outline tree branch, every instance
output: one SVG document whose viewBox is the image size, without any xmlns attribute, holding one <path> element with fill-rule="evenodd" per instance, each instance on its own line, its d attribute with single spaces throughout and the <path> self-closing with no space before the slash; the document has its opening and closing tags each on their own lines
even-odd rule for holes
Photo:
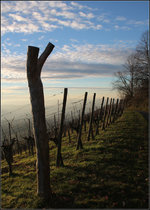
<svg viewBox="0 0 150 210">
<path fill-rule="evenodd" d="M 45 62 L 47 58 L 50 54 L 55 46 L 51 43 L 49 42 L 43 53 L 41 55 L 38 60 L 38 64 L 39 74 L 41 73 L 41 70 L 44 64 L 44 62 Z"/>
</svg>

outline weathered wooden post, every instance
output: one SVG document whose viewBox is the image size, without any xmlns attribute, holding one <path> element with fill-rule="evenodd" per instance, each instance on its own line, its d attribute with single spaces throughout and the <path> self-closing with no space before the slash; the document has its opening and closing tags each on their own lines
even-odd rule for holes
<svg viewBox="0 0 150 210">
<path fill-rule="evenodd" d="M 109 108 L 107 118 L 106 124 L 105 127 L 109 126 L 108 125 L 111 112 L 112 104 L 112 97 L 110 101 Z"/>
<path fill-rule="evenodd" d="M 102 115 L 103 108 L 104 100 L 104 96 L 102 99 L 100 111 L 98 117 L 98 121 L 96 129 L 96 135 L 100 134 L 99 133 L 99 125 Z"/>
<path fill-rule="evenodd" d="M 73 112 L 71 110 L 71 124 L 74 124 Z M 71 126 L 71 131 L 73 135 L 73 128 Z"/>
<path fill-rule="evenodd" d="M 61 120 L 59 133 L 58 140 L 58 145 L 57 156 L 56 165 L 57 167 L 62 166 L 64 166 L 63 161 L 61 154 L 61 146 L 62 138 L 63 128 L 65 116 L 65 112 L 66 108 L 67 97 L 68 89 L 66 88 L 65 87 L 64 92 L 63 104 L 62 111 Z"/>
<path fill-rule="evenodd" d="M 92 128 L 93 130 L 92 125 L 93 119 L 94 109 L 95 103 L 96 93 L 94 93 L 93 97 L 92 110 L 92 111 L 90 119 L 89 127 L 87 140 L 89 141 L 90 139 L 90 135 L 92 131 L 93 133 Z M 93 134 L 92 137 L 93 139 Z"/>
<path fill-rule="evenodd" d="M 8 121 L 9 134 L 9 139 L 11 144 L 11 138 L 12 140 L 11 133 L 11 125 Z"/>
<path fill-rule="evenodd" d="M 114 114 L 112 122 L 113 124 L 116 119 L 117 112 L 118 108 L 119 99 L 117 99 L 115 106 Z"/>
<path fill-rule="evenodd" d="M 59 99 L 58 101 L 58 124 L 57 125 L 59 129 Z"/>
<path fill-rule="evenodd" d="M 58 128 L 57 130 L 56 119 L 55 113 L 54 116 L 54 135 L 56 139 L 58 135 L 57 132 Z"/>
<path fill-rule="evenodd" d="M 82 113 L 80 125 L 79 130 L 78 137 L 77 150 L 80 148 L 83 149 L 82 140 L 81 142 L 82 129 L 84 121 L 85 105 L 86 107 L 87 95 L 89 93 L 85 92 L 84 100 L 83 104 Z"/>
<path fill-rule="evenodd" d="M 123 114 L 125 106 L 125 99 L 123 99 L 122 103 L 121 112 L 121 116 Z"/>
<path fill-rule="evenodd" d="M 105 122 L 107 114 L 108 105 L 109 97 L 107 97 L 107 101 L 106 102 L 104 116 L 103 121 L 102 130 L 105 130 Z"/>
<path fill-rule="evenodd" d="M 47 58 L 53 50 L 54 46 L 53 44 L 49 43 L 39 58 L 38 57 L 39 52 L 39 48 L 32 46 L 28 46 L 27 59 L 27 63 L 26 67 L 27 71 L 27 76 L 30 95 L 30 99 L 31 103 L 33 119 L 34 130 L 34 134 L 36 145 L 36 150 L 37 162 L 36 166 L 37 176 L 37 194 L 41 197 L 45 199 L 49 198 L 51 196 L 50 179 L 49 148 L 47 130 L 46 126 L 45 113 L 44 96 L 43 89 L 43 85 L 40 77 L 41 75 L 42 68 Z"/>
<path fill-rule="evenodd" d="M 119 105 L 118 114 L 119 118 L 122 114 L 123 101 L 123 99 L 121 99 Z"/>
<path fill-rule="evenodd" d="M 114 110 L 114 99 L 115 101 L 114 97 L 112 102 L 110 114 L 108 121 L 108 125 L 112 122 L 111 118 Z"/>
</svg>

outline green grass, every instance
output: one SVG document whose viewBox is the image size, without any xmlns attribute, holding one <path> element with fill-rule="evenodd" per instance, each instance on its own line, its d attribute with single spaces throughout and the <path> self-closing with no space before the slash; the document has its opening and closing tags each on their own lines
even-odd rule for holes
<svg viewBox="0 0 150 210">
<path fill-rule="evenodd" d="M 100 131 L 100 134 L 93 140 L 87 141 L 87 134 L 83 133 L 82 139 L 84 149 L 76 151 L 76 137 L 75 132 L 72 136 L 72 141 L 69 145 L 69 141 L 68 137 L 63 138 L 62 147 L 62 154 L 65 166 L 62 168 L 56 168 L 56 148 L 53 142 L 50 142 L 50 174 L 51 186 L 54 196 L 50 204 L 39 199 L 39 198 L 36 194 L 36 168 L 35 164 L 36 158 L 25 154 L 15 156 L 13 166 L 14 175 L 9 178 L 8 171 L 8 167 L 5 161 L 2 161 L 2 204 L 2 208 L 46 208 L 50 207 L 57 208 L 148 208 L 148 125 L 144 118 L 137 112 L 128 111 L 123 114 L 124 115 L 104 131 Z"/>
</svg>

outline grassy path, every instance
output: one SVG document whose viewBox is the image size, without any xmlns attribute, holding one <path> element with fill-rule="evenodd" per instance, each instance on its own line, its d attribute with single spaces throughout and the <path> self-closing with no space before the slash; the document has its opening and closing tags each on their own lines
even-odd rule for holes
<svg viewBox="0 0 150 210">
<path fill-rule="evenodd" d="M 90 140 L 88 143 L 83 137 L 83 143 L 84 149 L 79 151 L 75 151 L 76 145 L 76 141 L 74 136 L 72 136 L 72 143 L 68 145 L 68 138 L 64 138 L 62 151 L 65 167 L 63 168 L 55 168 L 56 156 L 56 148 L 52 142 L 50 154 L 51 162 L 51 186 L 56 197 L 53 198 L 53 203 L 50 207 L 59 208 L 148 208 L 148 127 L 147 122 L 140 113 L 131 111 L 126 111 L 121 118 L 108 128 L 97 136 L 95 140 Z M 14 157 L 14 171 L 15 173 L 13 177 L 8 177 L 8 170 L 5 161 L 2 161 L 2 167 L 3 171 L 2 178 L 2 208 L 40 208 L 49 207 L 49 204 L 41 201 L 36 195 L 35 157 L 26 157 L 25 153 L 24 155 Z"/>
</svg>

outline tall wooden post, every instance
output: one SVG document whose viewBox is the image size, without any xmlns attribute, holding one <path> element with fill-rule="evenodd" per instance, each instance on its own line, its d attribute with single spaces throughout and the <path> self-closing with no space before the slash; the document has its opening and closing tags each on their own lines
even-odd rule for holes
<svg viewBox="0 0 150 210">
<path fill-rule="evenodd" d="M 58 101 L 58 129 L 59 127 L 59 99 Z"/>
<path fill-rule="evenodd" d="M 8 121 L 9 134 L 9 139 L 11 144 L 11 138 L 12 140 L 11 133 L 11 125 Z"/>
<path fill-rule="evenodd" d="M 106 129 L 105 128 L 105 122 L 107 114 L 108 105 L 109 97 L 107 97 L 107 101 L 106 102 L 104 116 L 103 121 L 102 130 Z"/>
<path fill-rule="evenodd" d="M 108 126 L 110 114 L 111 114 L 112 101 L 112 98 L 111 98 L 109 106 L 108 115 L 107 115 L 106 128 Z"/>
<path fill-rule="evenodd" d="M 104 100 L 104 96 L 102 99 L 100 111 L 98 117 L 98 121 L 96 131 L 96 135 L 100 134 L 99 133 L 99 125 L 102 115 L 103 108 Z"/>
<path fill-rule="evenodd" d="M 108 125 L 112 122 L 111 118 L 114 110 L 114 99 L 115 101 L 114 97 L 112 102 L 110 114 L 108 121 Z"/>
<path fill-rule="evenodd" d="M 56 139 L 57 136 L 57 130 L 56 121 L 56 117 L 54 113 L 54 131 L 53 129 L 55 137 Z"/>
<path fill-rule="evenodd" d="M 65 112 L 66 108 L 67 97 L 68 89 L 66 88 L 65 87 L 64 92 L 63 105 L 62 110 L 61 121 L 59 133 L 58 140 L 58 145 L 57 156 L 56 165 L 57 167 L 62 166 L 64 166 L 63 161 L 61 154 L 61 146 L 62 138 L 63 128 L 65 116 Z"/>
<path fill-rule="evenodd" d="M 90 119 L 89 127 L 87 140 L 89 141 L 90 139 L 90 135 L 92 131 L 93 133 L 92 129 L 92 125 L 93 119 L 94 109 L 95 103 L 96 93 L 94 93 L 93 97 L 92 110 L 91 116 Z M 92 137 L 93 137 L 93 136 L 92 135 Z"/>
<path fill-rule="evenodd" d="M 85 92 L 84 100 L 83 104 L 82 113 L 80 125 L 79 130 L 78 137 L 77 150 L 80 148 L 83 149 L 82 140 L 81 142 L 82 129 L 84 121 L 85 105 L 86 107 L 87 95 L 89 93 Z"/>
<path fill-rule="evenodd" d="M 121 110 L 121 114 L 122 116 L 125 106 L 125 99 L 123 99 Z"/>
<path fill-rule="evenodd" d="M 118 108 L 119 99 L 117 99 L 115 107 L 114 114 L 112 122 L 113 122 L 113 124 L 116 119 L 117 112 Z"/>
<path fill-rule="evenodd" d="M 39 52 L 39 48 L 32 46 L 28 46 L 27 59 L 27 63 L 26 67 L 27 71 L 27 76 L 30 95 L 30 99 L 31 103 L 33 120 L 34 132 L 34 136 L 36 144 L 36 152 L 37 162 L 36 166 L 37 176 L 37 194 L 45 199 L 49 198 L 51 194 L 50 182 L 49 151 L 48 137 L 47 132 L 45 116 L 45 109 L 44 100 L 43 85 L 40 77 L 41 75 L 42 68 L 47 58 L 53 50 L 54 46 L 53 44 L 49 43 L 39 58 L 38 57 Z"/>
</svg>

